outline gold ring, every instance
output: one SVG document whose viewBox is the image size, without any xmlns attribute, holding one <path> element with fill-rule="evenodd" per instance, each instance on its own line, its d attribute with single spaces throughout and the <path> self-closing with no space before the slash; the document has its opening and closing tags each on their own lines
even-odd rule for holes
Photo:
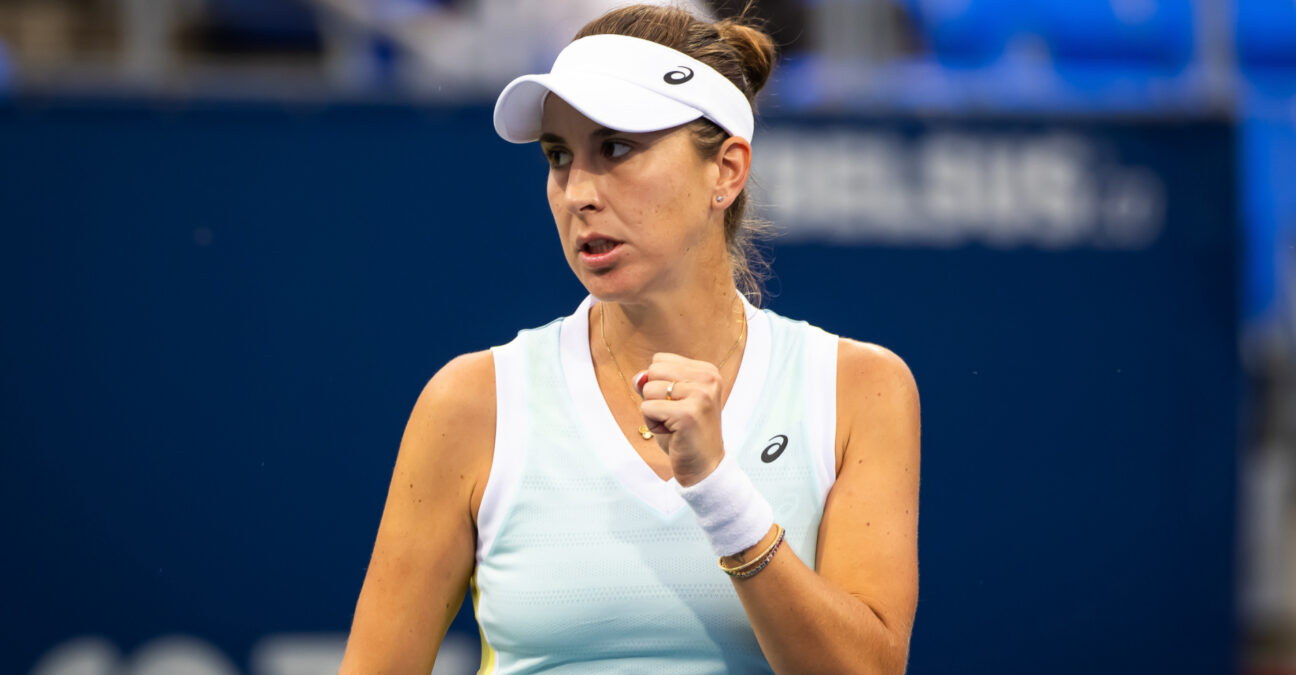
<svg viewBox="0 0 1296 675">
<path fill-rule="evenodd" d="M 672 381 L 668 386 L 666 393 L 666 400 L 670 401 L 673 400 L 672 396 L 674 387 L 676 383 Z"/>
</svg>

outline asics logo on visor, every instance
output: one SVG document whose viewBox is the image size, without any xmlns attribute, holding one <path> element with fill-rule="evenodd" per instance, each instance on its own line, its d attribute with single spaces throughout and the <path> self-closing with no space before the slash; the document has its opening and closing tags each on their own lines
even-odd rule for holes
<svg viewBox="0 0 1296 675">
<path fill-rule="evenodd" d="M 676 70 L 670 71 L 663 76 L 663 80 L 668 84 L 676 85 L 685 83 L 692 79 L 694 75 L 693 70 L 685 66 L 679 66 L 680 70 Z"/>
</svg>

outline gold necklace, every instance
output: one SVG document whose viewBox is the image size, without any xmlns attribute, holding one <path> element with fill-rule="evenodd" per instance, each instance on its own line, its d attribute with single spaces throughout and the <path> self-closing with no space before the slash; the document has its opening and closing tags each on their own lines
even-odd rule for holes
<svg viewBox="0 0 1296 675">
<path fill-rule="evenodd" d="M 606 338 L 605 321 L 606 307 L 600 313 L 600 330 L 602 339 L 631 400 L 635 402 L 635 394 L 623 372 Z M 717 369 L 721 369 L 733 354 L 747 333 L 747 323 L 744 310 L 743 319 L 743 326 L 739 336 L 722 359 L 717 365 Z M 644 440 L 650 440 L 655 436 L 648 428 L 646 424 L 639 424 L 637 431 Z"/>
</svg>

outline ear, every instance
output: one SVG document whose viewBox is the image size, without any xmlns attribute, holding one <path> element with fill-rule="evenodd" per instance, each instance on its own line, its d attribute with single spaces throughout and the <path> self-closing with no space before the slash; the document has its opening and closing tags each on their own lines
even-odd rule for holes
<svg viewBox="0 0 1296 675">
<path fill-rule="evenodd" d="M 712 201 L 713 208 L 724 210 L 730 205 L 746 185 L 751 166 L 752 150 L 750 144 L 744 139 L 732 136 L 723 142 L 714 160 L 718 170 Z"/>
</svg>

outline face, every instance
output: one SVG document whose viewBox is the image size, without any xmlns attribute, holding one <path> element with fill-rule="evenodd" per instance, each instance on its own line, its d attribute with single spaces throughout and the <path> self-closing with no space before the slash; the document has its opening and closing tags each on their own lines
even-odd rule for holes
<svg viewBox="0 0 1296 675">
<path fill-rule="evenodd" d="M 545 101 L 540 146 L 549 162 L 547 194 L 568 264 L 590 293 L 603 301 L 629 300 L 654 291 L 668 291 L 696 281 L 696 277 L 719 269 L 727 277 L 728 271 L 723 232 L 723 211 L 712 204 L 721 170 L 715 161 L 708 161 L 699 154 L 686 127 L 646 133 L 628 133 L 609 130 L 583 116 L 559 97 L 550 95 Z"/>
</svg>

